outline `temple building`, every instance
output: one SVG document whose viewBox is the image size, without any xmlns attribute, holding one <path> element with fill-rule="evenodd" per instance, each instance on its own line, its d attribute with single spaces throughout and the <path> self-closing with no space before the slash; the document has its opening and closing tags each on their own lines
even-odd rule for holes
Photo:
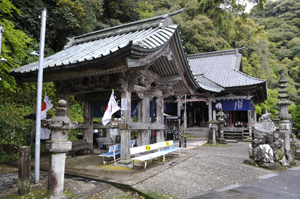
<svg viewBox="0 0 300 199">
<path fill-rule="evenodd" d="M 101 123 L 93 122 L 93 117 L 102 117 L 113 89 L 121 107 L 125 126 L 120 127 L 121 159 L 130 160 L 129 147 L 132 131 L 138 131 L 138 145 L 150 144 L 151 132 L 155 131 L 157 142 L 163 141 L 165 128 L 164 119 L 165 114 L 181 116 L 185 100 L 183 96 L 187 96 L 188 125 L 208 126 L 208 121 L 213 118 L 216 110 L 221 106 L 228 116 L 226 121 L 228 127 L 242 125 L 249 128 L 252 120 L 255 121 L 255 104 L 263 101 L 267 98 L 266 81 L 247 76 L 242 70 L 241 54 L 236 50 L 231 50 L 190 55 L 186 55 L 182 43 L 178 26 L 172 23 L 172 16 L 183 11 L 181 10 L 173 13 L 121 25 L 97 31 L 74 37 L 61 51 L 44 59 L 43 66 L 43 82 L 54 82 L 60 98 L 69 102 L 69 96 L 73 95 L 78 100 L 84 102 L 84 121 L 78 128 L 83 130 L 83 136 L 92 146 L 94 129 L 109 129 L 113 127 L 109 124 L 105 126 Z M 14 77 L 17 83 L 30 82 L 37 82 L 38 62 L 11 69 L 10 74 Z M 115 114 L 115 117 L 120 117 L 121 112 Z M 132 117 L 136 117 L 137 121 L 133 122 Z"/>
<path fill-rule="evenodd" d="M 188 122 L 187 121 L 188 126 L 208 126 L 208 121 L 215 117 L 216 112 L 221 106 L 226 115 L 225 120 L 225 130 L 232 131 L 236 127 L 244 127 L 243 129 L 251 135 L 251 127 L 256 120 L 256 104 L 260 103 L 267 99 L 267 81 L 265 80 L 252 77 L 243 72 L 242 55 L 237 51 L 240 49 L 234 49 L 232 50 L 226 50 L 188 55 L 187 58 L 194 76 L 199 86 L 197 90 L 197 95 L 190 96 L 187 100 Z M 181 100 L 182 104 L 185 100 Z"/>
</svg>

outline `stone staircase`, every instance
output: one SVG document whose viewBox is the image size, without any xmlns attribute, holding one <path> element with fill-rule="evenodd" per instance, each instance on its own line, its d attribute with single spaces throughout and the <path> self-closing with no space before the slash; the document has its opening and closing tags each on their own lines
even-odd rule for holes
<svg viewBox="0 0 300 199">
<path fill-rule="evenodd" d="M 209 128 L 207 127 L 188 127 L 185 132 L 185 136 L 187 136 L 191 138 L 208 138 L 209 130 Z"/>
<path fill-rule="evenodd" d="M 224 134 L 224 138 L 227 140 L 244 140 L 248 138 L 249 137 L 249 133 L 248 131 L 244 131 L 243 134 L 243 136 L 241 132 L 226 132 L 225 130 Z"/>
<path fill-rule="evenodd" d="M 235 128 L 230 131 L 224 131 L 224 138 L 227 140 L 234 140 L 239 141 L 246 140 L 249 136 L 249 132 L 247 129 L 243 129 L 243 136 L 241 130 Z M 209 132 L 209 128 L 207 127 L 188 127 L 185 132 L 185 136 L 187 136 L 191 138 L 208 138 Z"/>
</svg>

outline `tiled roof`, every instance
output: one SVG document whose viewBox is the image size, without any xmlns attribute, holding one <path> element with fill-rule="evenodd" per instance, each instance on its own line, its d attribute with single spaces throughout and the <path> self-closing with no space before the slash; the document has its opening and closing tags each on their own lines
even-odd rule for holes
<svg viewBox="0 0 300 199">
<path fill-rule="evenodd" d="M 238 53 L 236 49 L 232 50 L 218 51 L 215 52 L 203 53 L 188 55 L 188 60 L 194 75 L 197 78 L 198 75 L 202 75 L 204 77 L 198 81 L 200 81 L 199 85 L 204 84 L 204 78 L 209 80 L 218 85 L 224 88 L 229 87 L 238 87 L 243 86 L 256 85 L 261 83 L 266 82 L 266 80 L 255 78 L 248 75 L 240 70 L 242 70 L 241 65 L 241 60 L 242 56 Z"/>
<path fill-rule="evenodd" d="M 219 86 L 216 84 L 210 81 L 201 75 L 197 75 L 196 77 L 195 75 L 195 78 L 197 82 L 201 88 L 207 90 L 207 91 L 218 92 L 222 92 L 220 91 L 225 90 L 220 86 Z"/>
<path fill-rule="evenodd" d="M 108 56 L 112 53 L 122 49 L 129 45 L 138 47 L 150 51 L 161 48 L 173 35 L 178 26 L 165 22 L 169 20 L 169 15 L 162 15 L 164 16 L 154 17 L 149 19 L 118 26 L 90 33 L 75 37 L 65 46 L 65 49 L 44 59 L 43 64 L 43 68 L 52 68 L 60 66 L 65 66 L 96 59 Z M 38 62 L 34 62 L 11 70 L 11 73 L 27 73 L 38 70 Z"/>
</svg>

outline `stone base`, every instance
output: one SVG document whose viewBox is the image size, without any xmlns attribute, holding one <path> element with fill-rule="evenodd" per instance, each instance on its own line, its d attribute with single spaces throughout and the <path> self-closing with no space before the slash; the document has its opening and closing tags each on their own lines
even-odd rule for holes
<svg viewBox="0 0 300 199">
<path fill-rule="evenodd" d="M 256 166 L 256 162 L 251 158 L 250 158 L 246 160 L 244 160 L 243 164 Z"/>
<path fill-rule="evenodd" d="M 277 163 L 263 163 L 259 165 L 264 168 L 266 168 L 272 170 L 281 170 L 281 168 L 279 164 Z"/>
<path fill-rule="evenodd" d="M 49 199 L 65 199 L 70 198 L 64 194 L 50 194 Z"/>
<path fill-rule="evenodd" d="M 226 142 L 224 138 L 220 138 L 219 140 L 219 144 L 226 144 Z"/>
<path fill-rule="evenodd" d="M 132 160 L 120 160 L 116 163 L 120 164 L 124 164 L 127 165 L 132 163 Z"/>
</svg>

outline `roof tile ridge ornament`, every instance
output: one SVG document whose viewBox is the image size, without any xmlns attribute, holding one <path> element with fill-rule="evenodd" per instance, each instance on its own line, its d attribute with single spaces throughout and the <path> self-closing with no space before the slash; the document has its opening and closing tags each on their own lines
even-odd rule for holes
<svg viewBox="0 0 300 199">
<path fill-rule="evenodd" d="M 231 49 L 229 50 L 224 50 L 218 51 L 206 52 L 202 53 L 192 54 L 187 55 L 188 59 L 193 59 L 206 57 L 219 56 L 234 54 L 236 54 L 237 50 L 235 49 Z"/>
<path fill-rule="evenodd" d="M 172 13 L 164 15 L 165 16 L 164 21 L 163 19 L 159 25 L 160 28 L 163 28 L 170 25 L 173 25 L 172 18 L 172 16 L 182 13 L 184 10 L 184 8 L 181 9 L 176 11 Z"/>
</svg>

